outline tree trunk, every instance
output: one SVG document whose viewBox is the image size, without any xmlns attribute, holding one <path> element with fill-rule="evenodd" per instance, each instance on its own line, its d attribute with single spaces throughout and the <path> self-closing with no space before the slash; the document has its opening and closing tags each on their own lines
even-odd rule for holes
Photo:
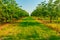
<svg viewBox="0 0 60 40">
<path fill-rule="evenodd" d="M 52 23 L 52 16 L 50 16 L 50 23 Z"/>
</svg>

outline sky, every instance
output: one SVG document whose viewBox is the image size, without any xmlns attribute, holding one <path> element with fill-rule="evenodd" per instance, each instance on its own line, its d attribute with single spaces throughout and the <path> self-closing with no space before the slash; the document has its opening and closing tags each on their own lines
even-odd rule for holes
<svg viewBox="0 0 60 40">
<path fill-rule="evenodd" d="M 16 2 L 17 2 L 19 6 L 23 6 L 21 8 L 25 10 L 30 13 L 35 9 L 37 5 L 44 1 L 45 0 L 16 0 Z"/>
</svg>

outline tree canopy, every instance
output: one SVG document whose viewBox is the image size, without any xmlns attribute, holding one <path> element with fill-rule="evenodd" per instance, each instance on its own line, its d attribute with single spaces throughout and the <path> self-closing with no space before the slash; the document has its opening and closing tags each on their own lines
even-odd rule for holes
<svg viewBox="0 0 60 40">
<path fill-rule="evenodd" d="M 50 19 L 50 23 L 52 19 L 58 19 L 56 18 L 60 17 L 60 0 L 54 0 L 56 1 L 52 0 L 49 0 L 47 4 L 46 1 L 42 2 L 40 3 L 42 4 L 38 4 L 38 5 L 34 11 L 32 12 L 31 16 L 37 16 L 45 18 L 43 17 L 49 17 Z"/>
<path fill-rule="evenodd" d="M 21 7 L 19 7 L 15 0 L 0 0 L 0 23 L 12 22 L 10 21 L 14 22 L 11 20 L 15 19 L 15 20 L 20 18 L 23 17 L 29 16 L 28 12 L 24 11 L 26 10 L 21 9 Z"/>
</svg>

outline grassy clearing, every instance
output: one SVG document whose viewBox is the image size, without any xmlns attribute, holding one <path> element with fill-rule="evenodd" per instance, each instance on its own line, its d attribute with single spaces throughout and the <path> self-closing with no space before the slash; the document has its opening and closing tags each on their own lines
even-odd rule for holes
<svg viewBox="0 0 60 40">
<path fill-rule="evenodd" d="M 0 39 L 3 40 L 60 40 L 60 35 L 59 37 L 57 32 L 56 34 L 56 31 L 53 30 L 38 22 L 34 19 L 30 17 L 26 17 L 28 18 L 23 18 L 21 22 L 16 22 L 18 23 L 11 24 L 7 27 L 4 27 L 4 28 L 0 30 Z"/>
</svg>

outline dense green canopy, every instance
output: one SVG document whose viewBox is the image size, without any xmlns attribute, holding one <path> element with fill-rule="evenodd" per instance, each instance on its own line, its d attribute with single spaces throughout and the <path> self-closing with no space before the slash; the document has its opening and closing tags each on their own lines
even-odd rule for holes
<svg viewBox="0 0 60 40">
<path fill-rule="evenodd" d="M 45 18 L 43 17 L 49 17 L 51 22 L 52 19 L 58 19 L 56 18 L 60 17 L 60 0 L 54 0 L 56 1 L 52 0 L 49 0 L 47 4 L 46 1 L 45 1 L 40 4 L 38 4 L 38 5 L 34 11 L 33 11 L 31 15 L 33 16 L 37 16 Z"/>
<path fill-rule="evenodd" d="M 11 22 L 12 21 L 13 23 L 13 19 L 17 20 L 15 19 L 20 19 L 22 17 L 29 16 L 29 15 L 25 10 L 21 9 L 22 8 L 18 6 L 15 0 L 0 0 L 0 23 L 5 23 L 3 22 L 7 23 L 5 22 Z"/>
</svg>

